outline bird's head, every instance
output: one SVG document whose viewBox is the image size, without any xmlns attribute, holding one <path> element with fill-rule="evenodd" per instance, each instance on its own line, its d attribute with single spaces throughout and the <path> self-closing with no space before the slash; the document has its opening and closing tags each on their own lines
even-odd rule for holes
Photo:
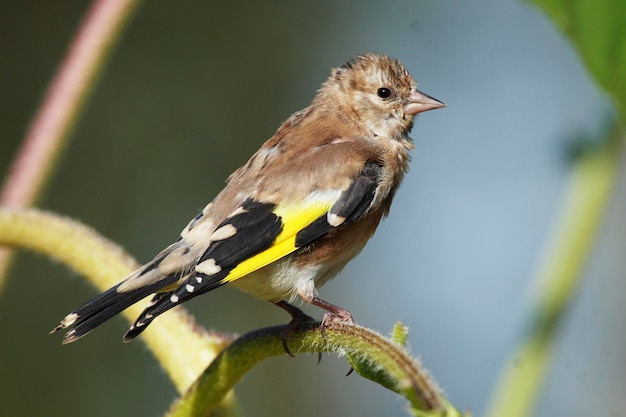
<svg viewBox="0 0 626 417">
<path fill-rule="evenodd" d="M 340 67 L 335 69 L 320 91 L 320 96 L 332 101 L 342 108 L 349 108 L 351 112 L 360 122 L 365 124 L 371 132 L 378 136 L 389 138 L 397 138 L 406 135 L 411 129 L 414 116 L 418 113 L 429 110 L 444 107 L 443 103 L 417 90 L 417 84 L 402 64 L 397 60 L 384 55 L 366 54 L 354 58 Z"/>
</svg>

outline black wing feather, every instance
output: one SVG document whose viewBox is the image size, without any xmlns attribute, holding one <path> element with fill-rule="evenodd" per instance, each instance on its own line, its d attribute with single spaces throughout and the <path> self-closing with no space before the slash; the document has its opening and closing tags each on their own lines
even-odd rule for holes
<svg viewBox="0 0 626 417">
<path fill-rule="evenodd" d="M 236 234 L 224 240 L 213 242 L 200 258 L 198 265 L 209 260 L 214 261 L 219 270 L 212 274 L 198 273 L 188 274 L 183 284 L 173 291 L 158 293 L 159 290 L 181 279 L 182 272 L 168 275 L 153 284 L 123 292 L 116 291 L 121 283 L 104 292 L 75 310 L 76 320 L 66 327 L 73 327 L 64 337 L 64 343 L 69 343 L 83 336 L 113 316 L 152 293 L 156 293 L 151 302 L 123 338 L 128 341 L 140 334 L 154 318 L 175 306 L 196 296 L 221 286 L 228 275 L 239 263 L 271 247 L 277 237 L 283 229 L 283 222 L 273 211 L 276 205 L 256 201 L 249 199 L 241 205 L 242 211 L 221 223 L 216 229 L 230 225 L 236 229 Z M 368 161 L 359 175 L 341 195 L 328 212 L 345 219 L 342 224 L 354 222 L 367 212 L 373 202 L 379 183 L 381 166 L 376 162 Z M 328 223 L 328 215 L 324 214 L 298 233 L 295 240 L 296 247 L 303 247 L 331 231 L 336 227 Z M 155 269 L 167 254 L 162 254 L 144 267 L 142 274 Z"/>
<path fill-rule="evenodd" d="M 353 181 L 347 190 L 343 192 L 337 201 L 331 208 L 329 212 L 338 216 L 346 219 L 344 224 L 356 221 L 369 209 L 373 200 L 379 183 L 380 171 L 380 167 L 376 162 L 368 161 L 359 176 Z M 307 245 L 316 239 L 330 232 L 335 227 L 328 223 L 328 218 L 325 213 L 297 234 L 295 243 L 297 247 L 302 247 Z"/>
<path fill-rule="evenodd" d="M 210 260 L 214 260 L 215 264 L 220 267 L 220 271 L 212 274 L 197 273 L 189 278 L 175 290 L 160 298 L 155 304 L 147 307 L 124 337 L 126 341 L 130 340 L 140 334 L 154 318 L 181 303 L 223 285 L 224 279 L 241 262 L 271 247 L 277 237 L 283 229 L 283 222 L 273 211 L 275 204 L 263 203 L 249 199 L 242 204 L 242 212 L 222 222 L 216 229 L 230 225 L 236 229 L 236 233 L 231 237 L 220 241 L 212 242 L 209 247 L 201 257 L 198 264 Z"/>
</svg>

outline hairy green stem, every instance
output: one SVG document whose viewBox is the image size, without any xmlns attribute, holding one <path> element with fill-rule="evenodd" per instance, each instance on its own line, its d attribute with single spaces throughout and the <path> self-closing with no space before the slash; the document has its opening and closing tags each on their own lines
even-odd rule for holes
<svg viewBox="0 0 626 417">
<path fill-rule="evenodd" d="M 239 413 L 229 392 L 249 369 L 266 358 L 285 354 L 282 342 L 288 328 L 284 326 L 262 329 L 243 336 L 231 344 L 213 361 L 219 351 L 230 342 L 230 338 L 201 331 L 190 316 L 180 308 L 160 317 L 159 322 L 147 328 L 142 337 L 183 396 L 172 408 L 169 416 L 231 415 Z M 331 322 L 322 338 L 318 323 L 310 323 L 289 337 L 290 350 L 295 353 L 314 352 L 331 352 L 346 356 L 353 368 L 362 375 L 402 395 L 409 400 L 414 416 L 461 416 L 442 395 L 428 374 L 417 361 L 409 355 L 403 345 L 406 341 L 407 330 L 399 323 L 394 330 L 394 340 L 389 340 L 370 330 L 358 326 Z M 68 218 L 35 209 L 12 209 L 0 208 L 0 244 L 32 250 L 44 254 L 65 264 L 85 276 L 101 290 L 107 289 L 138 267 L 137 263 L 118 246 L 100 236 L 94 230 Z M 122 313 L 131 321 L 143 310 L 142 305 L 134 305 Z"/>
<path fill-rule="evenodd" d="M 324 337 L 320 332 L 319 323 L 310 322 L 300 330 L 291 332 L 288 341 L 290 352 L 297 353 L 330 352 L 341 355 L 345 355 L 355 370 L 365 377 L 383 385 L 408 399 L 415 416 L 462 416 L 447 401 L 422 366 L 401 346 L 370 330 L 354 325 L 342 323 L 333 323 L 325 329 Z M 167 417 L 195 417 L 211 415 L 212 410 L 243 376 L 255 365 L 267 358 L 286 354 L 282 342 L 289 329 L 286 325 L 253 331 L 239 338 L 220 353 L 198 380 L 172 407 L 168 413 Z"/>
<path fill-rule="evenodd" d="M 68 218 L 35 209 L 10 209 L 0 208 L 0 244 L 30 250 L 44 254 L 67 265 L 88 279 L 100 290 L 108 289 L 139 266 L 123 249 L 103 237 L 90 228 Z M 147 329 L 141 336 L 180 392 L 185 391 L 231 338 L 204 332 L 181 307 L 159 318 L 159 322 Z M 143 304 L 139 303 L 123 311 L 124 316 L 131 322 L 143 311 Z"/>
</svg>

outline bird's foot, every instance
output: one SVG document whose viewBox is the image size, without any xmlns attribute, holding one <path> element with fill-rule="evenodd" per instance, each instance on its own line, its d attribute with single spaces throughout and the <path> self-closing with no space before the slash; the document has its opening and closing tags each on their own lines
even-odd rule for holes
<svg viewBox="0 0 626 417">
<path fill-rule="evenodd" d="M 300 309 L 282 300 L 281 301 L 274 303 L 279 307 L 285 310 L 291 315 L 292 319 L 285 328 L 282 335 L 282 344 L 285 351 L 290 357 L 295 357 L 288 347 L 288 342 L 292 335 L 301 330 L 311 327 L 311 324 L 315 323 L 315 319 L 305 313 Z"/>
</svg>

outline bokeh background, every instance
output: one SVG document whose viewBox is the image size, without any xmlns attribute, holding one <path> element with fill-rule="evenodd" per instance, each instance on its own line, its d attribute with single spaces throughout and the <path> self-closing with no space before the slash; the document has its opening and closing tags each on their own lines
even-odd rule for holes
<svg viewBox="0 0 626 417">
<path fill-rule="evenodd" d="M 582 139 L 601 134 L 612 110 L 588 76 L 571 46 L 540 11 L 522 1 L 498 0 L 255 2 L 156 1 L 145 2 L 135 15 L 105 71 L 39 206 L 83 221 L 120 244 L 144 262 L 178 236 L 185 223 L 221 189 L 223 182 L 291 113 L 307 105 L 331 69 L 358 53 L 375 50 L 400 58 L 420 82 L 420 89 L 447 103 L 449 108 L 420 115 L 412 134 L 416 143 L 411 170 L 397 196 L 390 215 L 362 254 L 320 292 L 322 297 L 351 310 L 358 323 L 385 333 L 400 319 L 410 328 L 410 345 L 457 407 L 483 414 L 502 368 L 514 366 L 510 354 L 523 337 L 536 285 L 531 281 L 558 216 L 570 172 L 572 151 Z M 96 293 L 82 278 L 40 256 L 22 252 L 0 297 L 0 405 L 2 415 L 47 416 L 160 416 L 176 397 L 175 389 L 141 342 L 123 344 L 120 339 L 128 324 L 118 317 L 78 343 L 61 347 L 60 337 L 47 334 L 62 316 Z M 626 233 L 626 188 L 621 174 L 580 291 L 559 334 L 555 359 L 535 413 L 539 416 L 625 416 L 626 322 L 623 312 Z M 87 1 L 0 1 L 0 172 L 5 173 L 37 105 L 87 5 Z M 270 360 L 251 371 L 235 391 L 248 416 L 405 416 L 404 400 L 357 375 L 343 377 L 349 367 L 345 360 L 326 355 L 319 366 L 314 355 Z M 205 327 L 227 332 L 243 332 L 289 320 L 281 310 L 225 287 L 186 304 Z M 309 313 L 319 317 L 322 312 L 307 307 Z"/>
</svg>

